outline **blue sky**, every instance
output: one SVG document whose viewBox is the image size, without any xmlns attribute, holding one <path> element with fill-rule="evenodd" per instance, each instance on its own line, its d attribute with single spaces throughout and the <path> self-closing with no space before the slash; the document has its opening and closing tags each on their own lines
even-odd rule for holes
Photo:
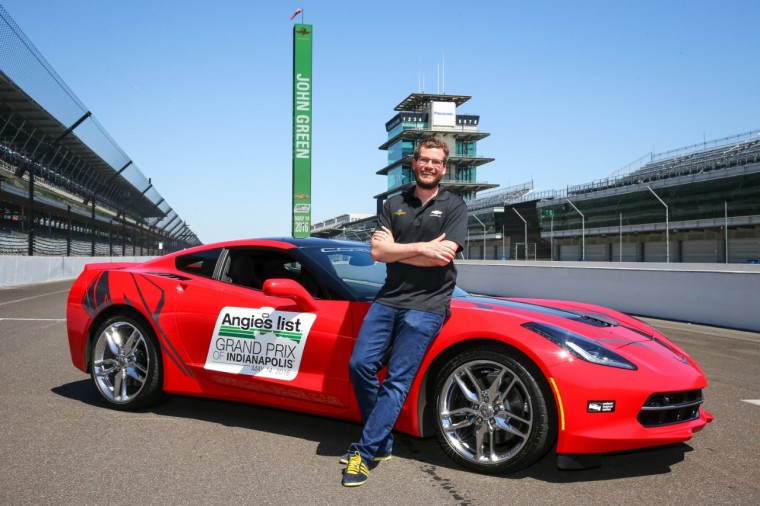
<svg viewBox="0 0 760 506">
<path fill-rule="evenodd" d="M 648 154 L 760 129 L 760 36 L 757 29 L 760 3 L 754 0 L 696 1 L 677 0 L 601 1 L 379 1 L 129 0 L 0 0 L 4 7 L 57 72 L 202 241 L 290 234 L 292 14 L 298 6 L 304 9 L 303 22 L 314 25 L 314 130 L 312 216 L 314 223 L 346 212 L 374 213 L 374 195 L 385 190 L 385 178 L 374 173 L 386 165 L 386 153 L 377 149 L 386 139 L 384 125 L 395 113 L 392 109 L 425 81 L 424 91 L 473 96 L 458 112 L 481 115 L 480 129 L 492 135 L 479 143 L 479 154 L 497 159 L 479 170 L 478 179 L 507 186 L 532 180 L 537 191 L 560 189 L 606 177 Z M 440 89 L 438 69 L 445 60 L 445 89 Z"/>
</svg>

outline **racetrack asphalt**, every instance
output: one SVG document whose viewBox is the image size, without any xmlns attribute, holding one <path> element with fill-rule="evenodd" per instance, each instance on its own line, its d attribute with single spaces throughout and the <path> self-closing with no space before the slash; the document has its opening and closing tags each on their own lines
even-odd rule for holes
<svg viewBox="0 0 760 506">
<path fill-rule="evenodd" d="M 418 439 L 398 434 L 393 459 L 372 469 L 368 484 L 351 490 L 342 487 L 338 458 L 359 431 L 358 425 L 313 416 L 222 401 L 177 397 L 156 408 L 140 412 L 118 412 L 102 406 L 87 376 L 72 366 L 66 338 L 65 303 L 71 280 L 0 290 L 0 504 L 305 504 L 485 505 L 490 504 L 542 504 L 554 505 L 621 504 L 760 505 L 760 334 L 659 320 L 646 320 L 677 342 L 700 363 L 710 380 L 705 406 L 716 419 L 686 444 L 603 456 L 601 469 L 559 472 L 551 454 L 532 467 L 512 475 L 498 477 L 475 474 L 459 468 L 443 455 L 434 439 Z"/>
</svg>

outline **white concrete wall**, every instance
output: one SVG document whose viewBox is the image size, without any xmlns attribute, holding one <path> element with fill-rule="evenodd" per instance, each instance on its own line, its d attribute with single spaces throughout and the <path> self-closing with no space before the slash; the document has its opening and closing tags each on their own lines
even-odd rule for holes
<svg viewBox="0 0 760 506">
<path fill-rule="evenodd" d="M 534 262 L 458 261 L 458 285 L 469 292 L 502 296 L 548 298 L 576 300 L 602 305 L 631 314 L 756 331 L 760 332 L 760 265 L 728 264 L 672 264 L 585 262 Z"/>
<path fill-rule="evenodd" d="M 470 261 L 457 261 L 459 275 L 458 284 L 468 292 L 502 296 L 564 299 L 593 303 L 609 307 L 631 314 L 756 331 L 760 333 L 760 265 L 728 264 L 696 264 L 569 262 Z M 36 257 L 0 256 L 0 288 L 76 278 L 86 263 L 134 261 L 143 261 L 152 257 Z"/>
<path fill-rule="evenodd" d="M 75 257 L 17 256 L 0 256 L 0 287 L 6 287 L 31 284 L 76 278 L 82 271 L 86 263 L 143 261 L 153 257 Z"/>
</svg>

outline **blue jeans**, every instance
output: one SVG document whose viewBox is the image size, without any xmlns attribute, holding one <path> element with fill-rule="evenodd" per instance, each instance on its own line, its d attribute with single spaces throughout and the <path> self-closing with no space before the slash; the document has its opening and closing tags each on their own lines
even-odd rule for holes
<svg viewBox="0 0 760 506">
<path fill-rule="evenodd" d="M 349 372 L 364 424 L 361 440 L 351 445 L 349 452 L 359 451 L 363 458 L 370 460 L 376 456 L 386 455 L 392 453 L 393 439 L 392 430 L 428 346 L 439 332 L 444 322 L 444 316 L 418 310 L 398 309 L 373 302 L 364 320 L 349 363 Z M 386 376 L 381 386 L 377 377 L 381 362 L 390 347 L 391 351 Z"/>
</svg>

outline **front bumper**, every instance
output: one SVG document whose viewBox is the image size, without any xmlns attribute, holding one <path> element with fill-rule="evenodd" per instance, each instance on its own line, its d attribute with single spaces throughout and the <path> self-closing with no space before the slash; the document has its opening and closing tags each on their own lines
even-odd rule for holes
<svg viewBox="0 0 760 506">
<path fill-rule="evenodd" d="M 672 444 L 687 441 L 713 419 L 712 415 L 701 406 L 692 410 L 690 418 L 682 421 L 669 420 L 662 425 L 646 426 L 640 422 L 640 416 L 652 394 L 665 393 L 691 393 L 707 388 L 707 381 L 702 372 L 686 365 L 663 375 L 652 372 L 601 369 L 597 366 L 579 361 L 575 361 L 556 367 L 551 382 L 558 408 L 558 429 L 557 454 L 588 454 L 621 451 Z M 589 380 L 589 374 L 598 376 L 596 382 Z"/>
</svg>

